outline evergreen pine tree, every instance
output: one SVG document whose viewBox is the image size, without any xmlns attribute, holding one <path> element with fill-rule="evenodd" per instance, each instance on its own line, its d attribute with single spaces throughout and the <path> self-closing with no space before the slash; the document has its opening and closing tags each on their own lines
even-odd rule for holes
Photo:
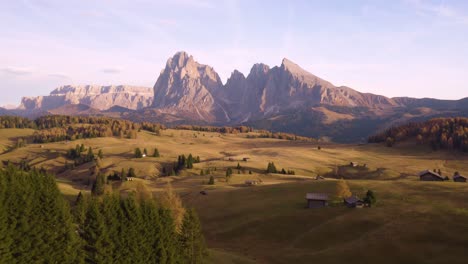
<svg viewBox="0 0 468 264">
<path fill-rule="evenodd" d="M 128 172 L 127 177 L 136 177 L 135 169 L 134 168 L 130 168 Z"/>
<path fill-rule="evenodd" d="M 193 164 L 194 160 L 192 154 L 189 154 L 189 155 L 186 162 L 186 166 L 188 169 L 192 169 L 193 168 Z"/>
<path fill-rule="evenodd" d="M 184 263 L 197 264 L 203 263 L 204 258 L 207 254 L 207 251 L 204 239 L 202 234 L 201 227 L 198 217 L 194 209 L 190 209 L 185 213 L 182 224 L 181 232 L 179 236 L 180 249 L 182 250 L 182 259 Z"/>
<path fill-rule="evenodd" d="M 80 191 L 75 201 L 75 206 L 73 212 L 74 220 L 78 225 L 80 228 L 83 227 L 85 218 L 86 216 L 86 202 L 81 191 Z"/>
<path fill-rule="evenodd" d="M 6 173 L 0 169 L 0 230 L 0 263 L 8 263 L 12 262 L 13 257 L 11 253 L 10 248 L 12 244 L 11 231 L 11 227 L 8 223 L 8 213 L 12 210 L 10 207 L 10 202 L 8 196 L 10 191 L 8 191 L 8 181 Z"/>
<path fill-rule="evenodd" d="M 104 158 L 102 149 L 101 148 L 98 152 L 97 156 L 101 159 L 103 159 Z"/>
<path fill-rule="evenodd" d="M 153 157 L 160 157 L 160 156 L 159 152 L 157 148 L 154 149 Z"/>
<path fill-rule="evenodd" d="M 142 242 L 144 236 L 145 236 L 141 229 L 143 222 L 141 218 L 141 213 L 133 192 L 125 199 L 121 199 L 120 205 L 122 209 L 123 216 L 120 223 L 121 227 L 122 242 L 122 246 L 119 250 L 121 251 L 121 257 L 120 261 L 123 263 L 142 263 L 142 255 L 139 249 Z"/>
<path fill-rule="evenodd" d="M 85 259 L 86 263 L 108 263 L 108 259 L 109 255 L 108 248 L 106 241 L 108 241 L 108 237 L 104 218 L 101 213 L 99 207 L 99 201 L 96 199 L 90 199 L 89 205 L 87 209 L 85 223 L 84 222 L 83 238 L 85 242 Z"/>
<path fill-rule="evenodd" d="M 137 158 L 142 158 L 143 156 L 143 155 L 140 148 L 135 148 L 134 157 Z"/>
<path fill-rule="evenodd" d="M 90 161 L 94 160 L 94 155 L 93 151 L 91 147 L 89 147 L 88 150 L 88 152 L 85 159 L 86 162 L 90 162 Z"/>
<path fill-rule="evenodd" d="M 127 181 L 127 174 L 124 168 L 122 168 L 120 176 L 122 182 L 123 181 Z"/>
<path fill-rule="evenodd" d="M 210 176 L 208 183 L 210 185 L 214 185 L 215 183 L 214 177 L 212 176 Z"/>
<path fill-rule="evenodd" d="M 94 181 L 91 192 L 93 195 L 98 196 L 104 194 L 105 186 L 105 178 L 102 174 L 98 174 L 95 181 Z"/>
</svg>

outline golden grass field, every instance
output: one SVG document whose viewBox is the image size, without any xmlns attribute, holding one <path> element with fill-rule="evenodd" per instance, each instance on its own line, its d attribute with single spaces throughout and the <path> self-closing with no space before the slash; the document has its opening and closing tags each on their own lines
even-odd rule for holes
<svg viewBox="0 0 468 264">
<path fill-rule="evenodd" d="M 45 168 L 57 174 L 58 184 L 65 196 L 72 200 L 81 191 L 89 191 L 90 173 L 88 163 L 62 173 L 66 150 L 80 144 L 92 147 L 95 154 L 100 148 L 104 153 L 102 172 L 109 173 L 134 167 L 139 178 L 134 181 L 113 185 L 114 191 L 128 192 L 143 184 L 157 195 L 170 181 L 187 206 L 196 208 L 202 223 L 210 252 L 209 263 L 450 263 L 466 263 L 468 243 L 468 183 L 440 182 L 419 182 L 417 173 L 426 169 L 441 169 L 444 175 L 452 176 L 455 170 L 468 175 L 468 155 L 441 151 L 434 152 L 424 146 L 410 146 L 387 148 L 381 145 L 351 145 L 321 144 L 322 150 L 317 149 L 318 143 L 300 142 L 272 139 L 248 139 L 245 134 L 225 134 L 167 129 L 159 136 L 144 131 L 139 133 L 137 139 L 99 138 L 47 144 L 33 144 L 1 154 L 0 160 L 18 161 L 25 158 L 32 165 Z M 377 207 L 349 210 L 340 204 L 321 209 L 305 209 L 305 193 L 310 192 L 325 192 L 333 195 L 336 182 L 333 178 L 337 170 L 347 178 L 352 191 L 360 196 L 371 188 L 377 195 Z M 191 153 L 201 158 L 201 163 L 195 164 L 194 169 L 183 171 L 180 176 L 158 178 L 161 164 L 175 162 L 178 155 Z M 31 134 L 33 130 L 1 129 L 0 144 L 5 149 L 13 145 L 16 137 Z M 274 162 L 278 169 L 294 170 L 297 175 L 264 174 L 268 162 Z M 146 148 L 150 156 L 157 147 L 162 157 L 132 158 L 135 147 Z M 229 182 L 225 182 L 226 167 L 233 167 L 234 174 Z M 262 180 L 262 185 L 248 187 L 243 183 L 247 180 Z M 351 161 L 366 165 L 366 170 L 347 167 Z M 216 185 L 206 185 L 211 174 L 216 180 Z M 201 169 L 210 169 L 210 175 L 199 176 Z M 327 176 L 327 180 L 314 180 L 317 175 Z M 199 195 L 201 189 L 207 191 L 208 195 Z M 238 162 L 244 170 L 235 169 Z M 239 161 L 248 156 L 248 162 Z"/>
</svg>

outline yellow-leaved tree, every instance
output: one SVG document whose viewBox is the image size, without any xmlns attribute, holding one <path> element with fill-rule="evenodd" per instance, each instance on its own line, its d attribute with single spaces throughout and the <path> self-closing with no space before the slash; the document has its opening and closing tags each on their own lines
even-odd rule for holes
<svg viewBox="0 0 468 264">
<path fill-rule="evenodd" d="M 184 207 L 180 198 L 177 194 L 173 189 L 171 184 L 169 183 L 168 182 L 163 193 L 161 197 L 160 198 L 162 206 L 170 210 L 174 221 L 175 227 L 177 232 L 180 233 L 184 216 L 185 214 L 186 209 Z"/>
<path fill-rule="evenodd" d="M 347 198 L 351 196 L 352 194 L 349 187 L 347 183 L 344 179 L 340 179 L 337 183 L 336 188 L 336 196 L 339 198 Z"/>
</svg>

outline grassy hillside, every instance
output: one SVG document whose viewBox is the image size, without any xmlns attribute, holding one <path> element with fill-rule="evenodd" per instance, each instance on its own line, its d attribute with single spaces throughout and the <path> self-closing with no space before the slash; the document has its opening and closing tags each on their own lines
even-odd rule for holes
<svg viewBox="0 0 468 264">
<path fill-rule="evenodd" d="M 385 148 L 380 145 L 346 145 L 322 144 L 319 151 L 317 143 L 246 137 L 250 134 L 226 134 L 169 129 L 161 131 L 161 137 L 146 131 L 139 132 L 136 139 L 99 138 L 43 144 L 33 144 L 1 154 L 0 160 L 18 162 L 25 159 L 32 166 L 43 167 L 57 174 L 59 187 L 71 201 L 79 191 L 89 191 L 92 178 L 90 171 L 92 164 L 86 163 L 73 169 L 64 170 L 66 151 L 79 143 L 92 148 L 95 154 L 102 149 L 101 173 L 107 174 L 134 167 L 138 178 L 127 182 L 116 182 L 108 186 L 107 190 L 124 193 L 144 188 L 157 194 L 170 182 L 186 204 L 195 207 L 201 219 L 208 245 L 211 249 L 210 263 L 344 263 L 459 263 L 463 263 L 468 241 L 468 184 L 448 182 L 432 183 L 418 181 L 417 172 L 426 169 L 441 169 L 444 175 L 452 176 L 455 171 L 468 174 L 468 158 L 466 154 L 432 150 L 426 146 Z M 346 177 L 353 193 L 361 195 L 371 188 L 377 195 L 378 203 L 375 208 L 351 209 L 336 205 L 321 209 L 305 209 L 305 192 L 319 192 L 334 193 L 337 178 Z M 182 171 L 179 176 L 159 177 L 163 165 L 175 163 L 178 155 L 191 153 L 201 158 L 201 162 L 194 165 L 193 169 Z M 11 129 L 0 129 L 0 145 L 13 147 L 16 137 L 31 134 L 33 130 Z M 268 162 L 274 162 L 278 169 L 294 170 L 297 175 L 264 174 Z M 162 157 L 132 158 L 136 147 L 148 150 L 149 156 L 157 147 Z M 262 185 L 248 187 L 243 183 L 247 180 L 260 180 Z M 228 183 L 225 177 L 227 167 L 233 168 L 233 175 Z M 215 185 L 207 185 L 210 176 L 215 177 Z M 326 180 L 320 181 L 314 180 L 317 175 L 326 176 Z M 201 176 L 199 171 L 208 169 L 211 173 Z M 350 167 L 349 162 L 358 162 L 360 167 Z M 208 195 L 199 194 L 204 189 Z M 241 161 L 245 157 L 249 158 L 248 162 Z M 236 169 L 238 162 L 242 169 Z"/>
<path fill-rule="evenodd" d="M 279 185 L 258 187 L 226 192 L 214 192 L 207 196 L 193 195 L 187 202 L 197 209 L 204 225 L 206 235 L 211 247 L 226 249 L 262 263 L 312 263 L 316 262 L 335 263 L 428 263 L 464 263 L 465 246 L 468 242 L 468 206 L 463 201 L 468 198 L 468 188 L 467 184 L 443 183 L 426 183 L 414 181 L 350 181 L 351 189 L 358 193 L 368 189 L 374 190 L 378 197 L 378 204 L 375 208 L 349 209 L 340 205 L 322 209 L 305 209 L 304 195 L 308 192 L 334 192 L 334 181 L 311 181 Z"/>
</svg>

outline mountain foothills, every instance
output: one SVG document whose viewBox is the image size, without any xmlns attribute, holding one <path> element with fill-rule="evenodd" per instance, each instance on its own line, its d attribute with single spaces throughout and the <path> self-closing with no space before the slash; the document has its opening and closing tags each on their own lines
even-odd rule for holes
<svg viewBox="0 0 468 264">
<path fill-rule="evenodd" d="M 235 69 L 224 85 L 216 72 L 212 67 L 198 63 L 193 57 L 184 52 L 178 52 L 168 60 L 165 67 L 160 74 L 151 93 L 150 88 L 127 86 L 63 86 L 53 91 L 50 95 L 33 98 L 23 98 L 20 108 L 15 113 L 29 114 L 34 113 L 108 115 L 139 121 L 155 121 L 170 124 L 183 124 L 245 125 L 274 131 L 291 132 L 301 135 L 319 138 L 326 137 L 339 142 L 365 141 L 367 137 L 393 125 L 439 117 L 468 116 L 468 98 L 456 101 L 448 100 L 403 98 L 388 98 L 384 96 L 366 93 L 362 93 L 345 86 L 336 86 L 308 72 L 288 59 L 283 59 L 281 65 L 271 68 L 264 64 L 254 64 L 247 76 Z M 80 104 L 80 107 L 70 107 L 71 104 Z"/>
</svg>

